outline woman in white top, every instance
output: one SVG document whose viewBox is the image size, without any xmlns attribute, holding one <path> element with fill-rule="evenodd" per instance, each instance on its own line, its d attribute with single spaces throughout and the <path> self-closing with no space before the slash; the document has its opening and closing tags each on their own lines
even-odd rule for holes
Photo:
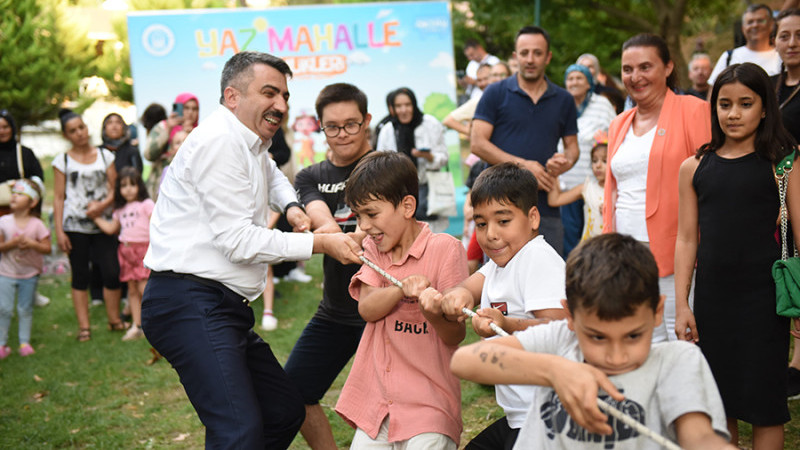
<svg viewBox="0 0 800 450">
<path fill-rule="evenodd" d="M 120 294 L 119 263 L 117 257 L 117 237 L 103 234 L 92 219 L 101 215 L 110 219 L 116 175 L 113 152 L 91 146 L 88 130 L 81 116 L 69 110 L 62 110 L 59 114 L 63 134 L 72 147 L 66 152 L 55 157 L 52 163 L 54 170 L 54 222 L 59 249 L 68 254 L 72 271 L 72 298 L 79 327 L 78 340 L 82 342 L 91 339 L 88 305 L 88 288 L 90 280 L 90 262 L 101 270 L 103 281 L 103 294 L 110 331 L 120 331 L 126 329 L 119 315 Z"/>
<path fill-rule="evenodd" d="M 432 116 L 422 113 L 417 104 L 416 95 L 409 89 L 404 87 L 398 89 L 391 94 L 394 114 L 389 122 L 382 128 L 378 137 L 376 151 L 394 151 L 402 153 L 410 157 L 417 167 L 419 180 L 419 197 L 416 217 L 421 220 L 437 220 L 436 216 L 428 217 L 426 214 L 428 189 L 426 171 L 437 171 L 447 164 L 448 158 L 447 148 L 444 141 L 444 127 L 437 119 Z"/>
<path fill-rule="evenodd" d="M 617 116 L 609 127 L 608 166 L 604 190 L 603 231 L 627 234 L 649 245 L 658 265 L 660 280 L 660 293 L 666 296 L 663 325 L 655 330 L 653 340 L 678 340 L 675 331 L 675 301 L 674 262 L 677 231 L 678 201 L 678 174 L 681 163 L 688 157 L 693 156 L 701 145 L 711 140 L 710 104 L 693 96 L 675 94 L 672 90 L 675 85 L 674 67 L 665 41 L 660 37 L 649 34 L 640 34 L 629 39 L 622 46 L 622 79 L 629 94 L 638 106 Z M 689 286 L 683 286 L 679 289 L 689 291 Z"/>
<path fill-rule="evenodd" d="M 560 176 L 561 190 L 566 191 L 584 183 L 589 176 L 592 181 L 591 154 L 595 142 L 594 137 L 598 131 L 606 131 L 616 115 L 616 111 L 608 99 L 601 95 L 593 94 L 595 82 L 589 69 L 585 66 L 577 64 L 572 64 L 565 70 L 565 85 L 567 90 L 574 98 L 578 115 L 577 121 L 578 131 L 577 135 L 580 154 L 577 162 L 571 169 Z M 582 238 L 584 225 L 584 219 L 583 200 L 579 200 L 561 207 L 561 216 L 564 229 L 564 255 L 568 254 Z M 563 143 L 559 140 L 558 151 L 563 153 Z"/>
</svg>

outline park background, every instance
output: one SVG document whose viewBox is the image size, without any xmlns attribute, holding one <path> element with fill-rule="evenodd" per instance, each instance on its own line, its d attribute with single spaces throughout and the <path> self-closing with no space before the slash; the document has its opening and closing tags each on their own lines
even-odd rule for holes
<svg viewBox="0 0 800 450">
<path fill-rule="evenodd" d="M 77 328 L 69 294 L 69 276 L 57 273 L 59 255 L 51 257 L 50 272 L 41 279 L 41 292 L 53 299 L 49 307 L 35 310 L 33 340 L 38 353 L 26 359 L 15 355 L 0 363 L 0 448 L 202 448 L 203 430 L 173 371 L 163 359 L 149 366 L 151 355 L 146 341 L 120 342 L 120 335 L 106 331 L 103 308 L 92 308 L 93 341 L 79 345 L 75 340 Z M 67 148 L 59 133 L 56 113 L 64 104 L 84 113 L 96 143 L 100 140 L 99 125 L 106 112 L 121 112 L 128 122 L 135 122 L 140 112 L 134 103 L 137 79 L 131 66 L 128 17 L 164 14 L 167 10 L 214 10 L 227 14 L 291 14 L 293 10 L 320 11 L 356 3 L 352 1 L 111 0 L 0 0 L 0 108 L 9 108 L 22 126 L 22 142 L 33 148 L 44 164 L 48 188 L 44 211 L 47 218 L 52 200 L 51 156 Z M 551 33 L 553 58 L 546 75 L 557 84 L 563 84 L 563 71 L 581 52 L 595 53 L 609 74 L 618 75 L 621 42 L 639 31 L 663 35 L 670 46 L 683 87 L 687 86 L 686 61 L 699 49 L 716 57 L 735 44 L 736 21 L 750 2 L 713 0 L 554 0 L 550 1 L 472 0 L 444 2 L 452 21 L 446 70 L 463 69 L 467 62 L 461 50 L 466 39 L 477 38 L 489 52 L 505 59 L 512 53 L 517 28 L 537 21 Z M 307 320 L 313 315 L 321 295 L 321 259 L 315 256 L 307 266 L 314 279 L 310 284 L 279 282 L 275 309 L 281 327 L 269 334 L 257 329 L 283 363 Z M 492 388 L 463 381 L 464 442 L 503 413 L 495 404 Z M 331 410 L 346 376 L 345 371 L 323 400 L 340 448 L 348 447 L 353 431 Z M 181 64 L 165 64 L 160 72 L 164 80 L 193 79 Z M 796 418 L 787 425 L 786 449 L 800 448 L 800 422 Z M 382 117 L 384 93 L 369 93 L 374 122 Z M 455 146 L 455 154 L 463 156 L 468 148 L 451 130 L 447 141 Z M 461 158 L 450 158 L 455 179 L 461 182 Z M 385 2 L 377 8 L 402 10 L 413 3 Z M 202 101 L 201 114 L 206 115 L 216 107 L 216 101 Z M 743 428 L 741 447 L 750 448 L 751 430 Z M 455 86 L 448 81 L 446 97 L 454 101 Z M 800 413 L 800 401 L 789 404 L 794 418 Z M 157 100 L 169 109 L 174 93 Z M 426 108 L 441 119 L 447 108 Z M 291 448 L 308 448 L 299 436 Z M 263 306 L 257 301 L 253 310 L 258 318 Z M 772 1 L 769 6 L 780 10 L 781 1 Z M 411 79 L 402 78 L 404 84 L 416 89 Z M 470 329 L 467 343 L 478 339 Z M 319 90 L 310 89 L 309 99 Z M 10 332 L 14 341 L 16 323 Z M 309 109 L 305 103 L 295 109 Z"/>
</svg>

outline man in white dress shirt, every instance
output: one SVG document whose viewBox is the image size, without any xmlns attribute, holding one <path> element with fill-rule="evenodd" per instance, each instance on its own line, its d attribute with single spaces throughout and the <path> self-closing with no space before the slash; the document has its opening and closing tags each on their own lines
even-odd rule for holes
<svg viewBox="0 0 800 450">
<path fill-rule="evenodd" d="M 144 264 L 153 271 L 143 297 L 143 329 L 150 343 L 173 365 L 206 431 L 206 448 L 288 448 L 304 420 L 303 400 L 264 341 L 253 331 L 254 315 L 249 305 L 264 289 L 268 264 L 309 258 L 312 253 L 326 253 L 345 263 L 358 262 L 359 246 L 344 234 L 285 233 L 267 228 L 268 208 L 285 213 L 296 232 L 308 230 L 310 222 L 291 185 L 267 154 L 272 139 L 287 111 L 289 66 L 279 58 L 261 52 L 242 52 L 232 57 L 222 69 L 220 107 L 191 132 L 170 167 L 151 219 L 150 244 Z"/>
</svg>

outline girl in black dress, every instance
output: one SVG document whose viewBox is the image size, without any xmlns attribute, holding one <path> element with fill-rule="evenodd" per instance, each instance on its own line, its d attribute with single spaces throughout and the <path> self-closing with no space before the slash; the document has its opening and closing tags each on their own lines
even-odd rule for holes
<svg viewBox="0 0 800 450">
<path fill-rule="evenodd" d="M 771 275 L 772 264 L 780 257 L 780 243 L 774 239 L 780 204 L 773 167 L 795 148 L 794 138 L 784 129 L 769 77 L 758 65 L 746 63 L 733 65 L 720 74 L 712 90 L 712 141 L 699 149 L 695 158 L 687 159 L 681 166 L 679 178 L 680 199 L 678 237 L 676 248 L 676 332 L 680 338 L 698 343 L 709 363 L 723 399 L 733 444 L 738 444 L 737 419 L 753 424 L 753 448 L 783 449 L 783 424 L 789 420 L 786 398 L 786 357 L 789 345 L 788 320 L 776 314 L 775 285 Z M 800 224 L 800 175 L 794 171 L 789 176 L 789 216 Z M 688 304 L 688 291 L 696 262 L 696 282 L 693 313 Z"/>
</svg>

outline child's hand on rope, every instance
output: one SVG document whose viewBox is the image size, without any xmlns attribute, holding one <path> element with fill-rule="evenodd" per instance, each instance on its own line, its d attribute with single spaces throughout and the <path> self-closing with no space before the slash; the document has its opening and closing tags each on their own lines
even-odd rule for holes
<svg viewBox="0 0 800 450">
<path fill-rule="evenodd" d="M 505 317 L 502 312 L 494 308 L 481 308 L 476 311 L 477 316 L 472 319 L 473 328 L 475 329 L 476 333 L 483 337 L 489 337 L 494 336 L 498 333 L 492 330 L 489 324 L 494 323 L 502 329 L 505 329 Z"/>
<path fill-rule="evenodd" d="M 403 292 L 405 297 L 410 298 L 418 299 L 423 291 L 430 286 L 430 281 L 424 275 L 412 275 L 402 280 L 401 279 Z"/>
<path fill-rule="evenodd" d="M 449 291 L 443 295 L 442 304 L 442 311 L 449 320 L 457 320 L 462 323 L 467 317 L 462 308 L 472 309 L 473 305 L 473 299 L 469 291 L 461 287 L 457 287 Z"/>
<path fill-rule="evenodd" d="M 442 305 L 443 295 L 438 291 L 431 287 L 429 287 L 422 291 L 419 297 L 419 305 L 423 312 L 429 313 L 433 315 L 439 316 L 443 314 L 442 309 Z"/>
</svg>

